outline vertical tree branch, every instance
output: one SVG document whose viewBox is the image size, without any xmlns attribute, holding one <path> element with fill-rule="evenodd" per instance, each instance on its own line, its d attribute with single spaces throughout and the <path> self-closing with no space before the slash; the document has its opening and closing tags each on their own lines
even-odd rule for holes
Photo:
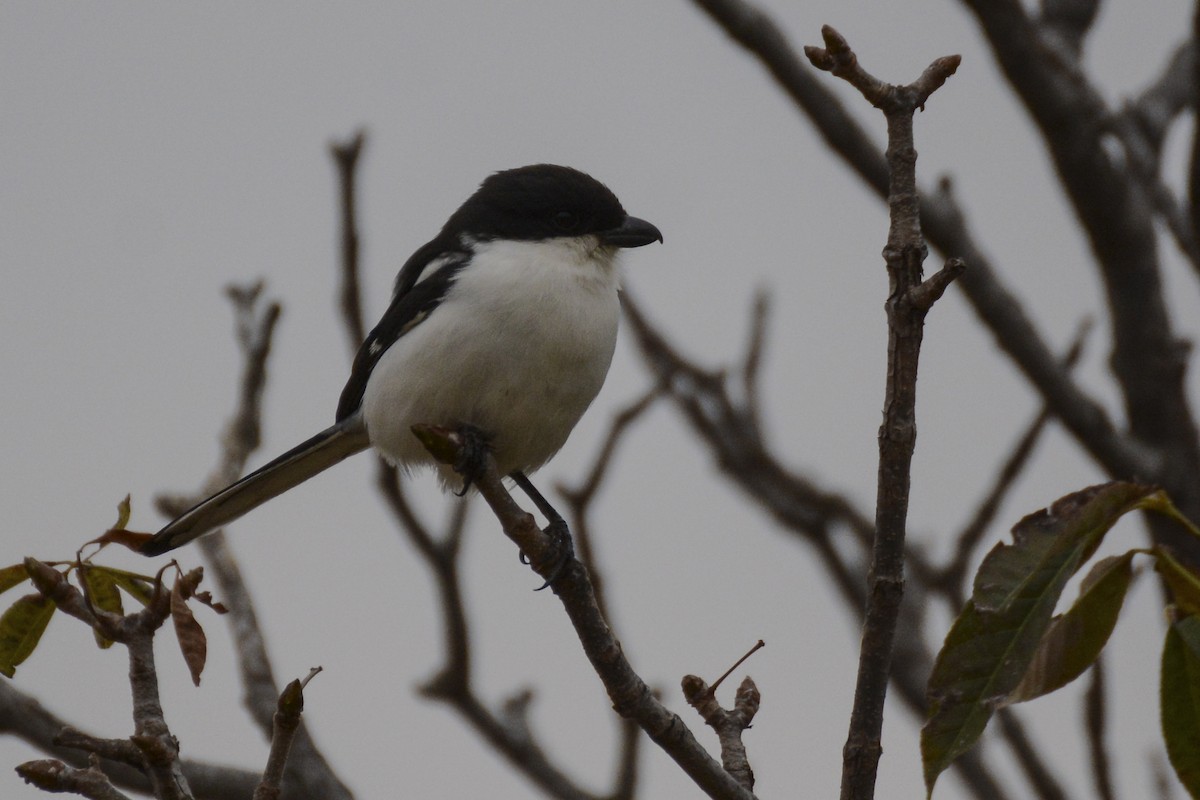
<svg viewBox="0 0 1200 800">
<path fill-rule="evenodd" d="M 1192 134 L 1188 188 L 1188 194 L 1191 217 L 1190 221 L 1193 235 L 1200 238 L 1200 125 L 1196 125 Z M 1191 75 L 1193 89 L 1191 96 L 1193 119 L 1200 119 L 1200 57 L 1195 57 L 1192 62 Z M 1192 37 L 1194 42 L 1200 42 L 1200 2 L 1194 11 Z"/>
<path fill-rule="evenodd" d="M 1103 658 L 1097 658 L 1090 671 L 1091 680 L 1088 686 L 1085 697 L 1085 727 L 1092 767 L 1092 776 L 1098 800 L 1115 800 L 1116 796 L 1113 785 L 1111 761 L 1105 741 L 1107 725 L 1107 691 Z"/>
<path fill-rule="evenodd" d="M 921 267 L 927 251 L 921 232 L 916 180 L 912 116 L 957 68 L 960 58 L 956 55 L 934 61 L 916 82 L 903 87 L 888 85 L 864 71 L 844 38 L 828 25 L 821 29 L 826 48 L 806 47 L 805 52 L 814 65 L 848 81 L 885 114 L 888 130 L 888 146 L 890 227 L 884 255 L 890 282 L 886 307 L 889 336 L 883 423 L 879 435 L 880 452 L 875 533 L 854 703 L 844 753 L 841 794 L 842 800 L 868 800 L 873 797 L 881 744 L 883 712 L 904 583 L 904 553 L 912 455 L 916 438 L 915 408 L 917 371 L 925 315 L 965 265 L 952 258 L 939 273 L 923 282 Z"/>
<path fill-rule="evenodd" d="M 329 146 L 338 169 L 342 243 L 340 308 L 345 322 L 352 355 L 365 339 L 365 329 L 361 307 L 361 294 L 359 280 L 359 239 L 357 230 L 356 189 L 357 164 L 365 143 L 365 133 L 361 130 L 344 142 L 335 142 Z"/>
</svg>

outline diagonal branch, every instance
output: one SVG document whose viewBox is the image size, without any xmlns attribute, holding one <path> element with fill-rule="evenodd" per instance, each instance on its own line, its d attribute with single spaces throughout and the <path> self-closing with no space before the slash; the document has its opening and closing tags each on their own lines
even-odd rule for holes
<svg viewBox="0 0 1200 800">
<path fill-rule="evenodd" d="M 750 800 L 755 797 L 706 752 L 681 718 L 662 704 L 655 694 L 634 670 L 599 608 L 586 568 L 570 554 L 564 560 L 560 540 L 539 530 L 532 515 L 522 509 L 504 487 L 491 457 L 485 460 L 486 469 L 476 477 L 475 486 L 491 508 L 506 534 L 558 597 L 594 670 L 602 682 L 617 713 L 633 721 L 680 766 L 683 771 L 710 797 Z M 428 427 L 422 440 L 439 459 L 451 464 L 455 459 L 462 440 L 456 433 Z"/>
</svg>

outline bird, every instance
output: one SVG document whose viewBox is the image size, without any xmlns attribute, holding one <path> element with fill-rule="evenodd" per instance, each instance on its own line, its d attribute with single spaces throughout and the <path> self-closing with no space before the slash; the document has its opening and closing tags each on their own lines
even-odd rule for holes
<svg viewBox="0 0 1200 800">
<path fill-rule="evenodd" d="M 603 385 L 614 352 L 620 314 L 618 256 L 622 250 L 664 241 L 660 230 L 651 223 L 628 214 L 610 188 L 580 170 L 551 164 L 537 164 L 491 173 L 449 218 L 436 237 L 415 251 L 398 272 L 389 306 L 358 349 L 337 407 L 334 424 L 181 514 L 142 544 L 138 552 L 150 556 L 164 554 L 226 524 L 358 452 L 371 448 L 406 473 L 429 466 L 438 471 L 443 490 L 470 486 L 472 464 L 440 465 L 413 434 L 413 425 L 433 425 L 464 433 L 466 445 L 491 452 L 499 473 L 512 479 L 555 524 L 562 521 L 526 477 L 556 454 Z"/>
</svg>

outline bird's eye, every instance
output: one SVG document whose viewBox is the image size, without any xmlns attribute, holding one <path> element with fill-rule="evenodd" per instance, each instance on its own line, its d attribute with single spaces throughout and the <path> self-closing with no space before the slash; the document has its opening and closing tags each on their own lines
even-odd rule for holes
<svg viewBox="0 0 1200 800">
<path fill-rule="evenodd" d="M 579 215 L 574 212 L 566 210 L 563 210 L 556 213 L 553 218 L 553 222 L 556 228 L 562 231 L 571 231 L 576 229 L 580 222 Z"/>
</svg>

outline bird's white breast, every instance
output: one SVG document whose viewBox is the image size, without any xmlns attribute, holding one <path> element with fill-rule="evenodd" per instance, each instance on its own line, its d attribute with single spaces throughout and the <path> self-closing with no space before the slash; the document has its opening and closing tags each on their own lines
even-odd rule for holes
<svg viewBox="0 0 1200 800">
<path fill-rule="evenodd" d="M 364 391 L 363 412 L 370 441 L 386 458 L 405 467 L 433 462 L 410 430 L 413 424 L 426 423 L 453 427 L 467 423 L 482 429 L 490 438 L 500 473 L 536 470 L 558 450 L 603 384 L 615 347 L 619 314 L 618 285 L 613 250 L 597 246 L 594 236 L 536 242 L 493 241 L 475 243 L 472 263 L 461 271 L 442 303 L 386 351 L 374 368 Z M 443 477 L 451 482 L 453 472 L 443 467 Z"/>
</svg>

